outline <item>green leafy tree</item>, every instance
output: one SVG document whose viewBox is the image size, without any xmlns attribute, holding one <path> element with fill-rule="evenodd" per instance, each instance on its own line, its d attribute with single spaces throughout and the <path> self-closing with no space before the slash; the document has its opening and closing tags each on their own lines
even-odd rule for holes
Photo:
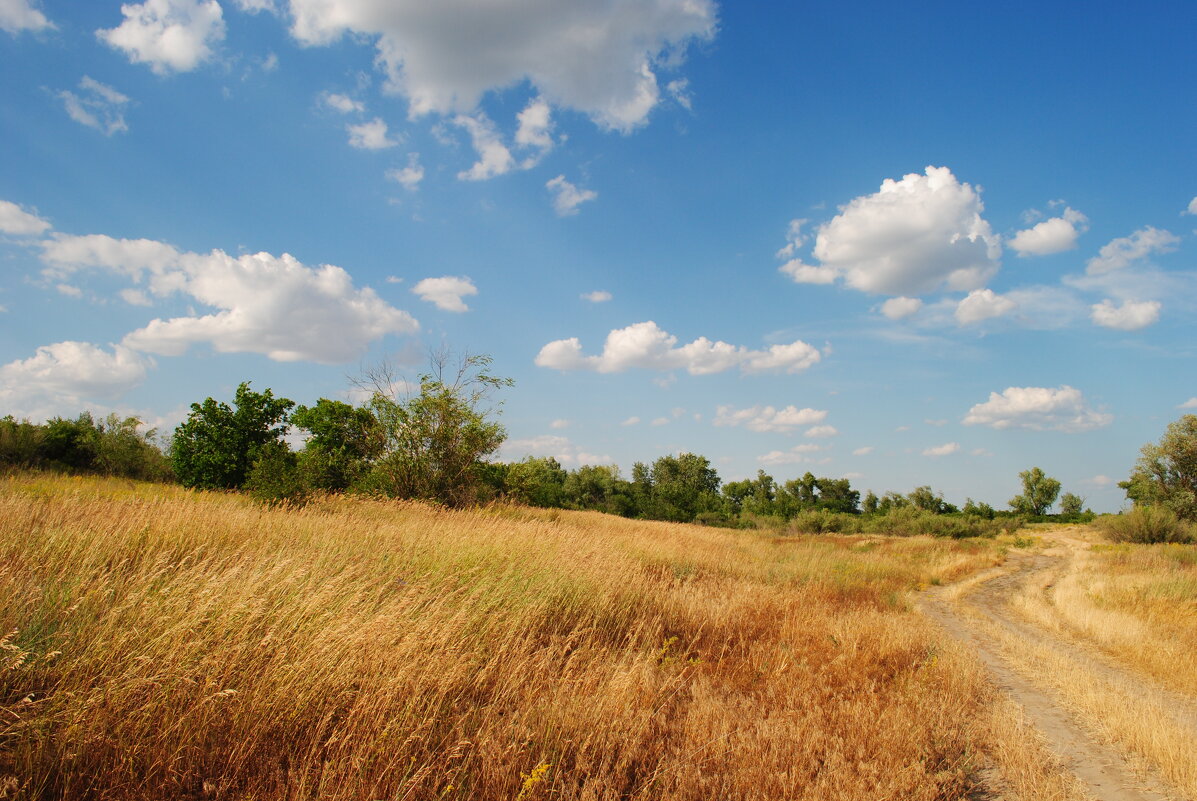
<svg viewBox="0 0 1197 801">
<path fill-rule="evenodd" d="M 863 512 L 866 514 L 875 514 L 878 510 L 879 500 L 875 493 L 869 489 L 863 501 Z"/>
<path fill-rule="evenodd" d="M 1162 505 L 1182 519 L 1197 520 L 1197 415 L 1188 414 L 1170 424 L 1159 442 L 1145 444 L 1128 480 L 1119 483 L 1136 506 Z"/>
<path fill-rule="evenodd" d="M 559 508 L 565 506 L 567 474 L 558 461 L 552 457 L 535 457 L 529 456 L 522 461 L 508 465 L 506 483 L 508 497 L 517 502 L 529 505 L 548 508 Z"/>
<path fill-rule="evenodd" d="M 1072 493 L 1064 493 L 1060 498 L 1060 513 L 1065 516 L 1074 516 L 1082 514 L 1084 506 L 1084 499 L 1081 497 Z"/>
<path fill-rule="evenodd" d="M 1062 486 L 1059 481 L 1046 475 L 1040 468 L 1036 467 L 1019 473 L 1023 488 L 1023 493 L 1010 499 L 1009 504 L 1018 513 L 1039 516 L 1046 514 L 1050 508 L 1055 502 Z"/>
<path fill-rule="evenodd" d="M 145 429 L 141 420 L 136 417 L 121 417 L 113 412 L 103 421 L 95 425 L 93 465 L 96 470 L 108 475 L 118 475 L 137 479 L 162 481 L 172 477 L 170 465 L 165 455 L 155 443 L 156 429 Z"/>
<path fill-rule="evenodd" d="M 263 448 L 273 443 L 281 443 L 286 431 L 287 413 L 295 404 L 287 398 L 275 398 L 270 388 L 261 393 L 251 391 L 249 382 L 243 382 L 237 387 L 233 407 L 209 397 L 202 403 L 193 403 L 188 418 L 175 429 L 170 448 L 171 462 L 177 477 L 185 486 L 207 489 L 235 489 L 244 485 L 254 464 Z"/>
<path fill-rule="evenodd" d="M 564 484 L 564 490 L 567 504 L 578 509 L 591 509 L 624 516 L 628 516 L 633 513 L 634 505 L 630 484 L 621 477 L 618 467 L 613 465 L 583 465 L 568 474 Z"/>
<path fill-rule="evenodd" d="M 40 454 L 43 461 L 52 467 L 75 471 L 88 471 L 94 469 L 98 431 L 91 414 L 83 411 L 77 418 L 70 420 L 58 417 L 49 419 L 44 425 L 40 446 Z"/>
<path fill-rule="evenodd" d="M 711 467 L 709 460 L 701 455 L 683 452 L 677 456 L 664 456 L 654 462 L 651 471 L 651 516 L 657 519 L 685 522 L 693 521 L 700 513 L 720 511 L 721 505 L 718 493 L 721 482 L 716 470 Z"/>
<path fill-rule="evenodd" d="M 990 520 L 994 519 L 996 513 L 992 506 L 984 502 L 975 502 L 970 496 L 966 501 L 961 511 L 966 514 L 975 516 Z"/>
<path fill-rule="evenodd" d="M 371 409 L 353 406 L 345 402 L 320 398 L 314 407 L 298 406 L 290 416 L 291 425 L 308 432 L 309 436 L 303 450 L 299 455 L 297 468 L 305 485 L 313 489 L 332 491 L 342 491 L 351 487 L 368 472 L 372 463 L 381 453 L 382 431 Z"/>
<path fill-rule="evenodd" d="M 907 495 L 910 505 L 917 509 L 937 514 L 939 513 L 943 504 L 943 500 L 942 495 L 935 493 L 930 486 L 925 485 L 917 487 Z"/>
<path fill-rule="evenodd" d="M 381 430 L 380 452 L 369 478 L 369 486 L 390 496 L 430 500 L 457 507 L 478 503 L 489 483 L 485 459 L 497 452 L 506 437 L 505 428 L 491 418 L 495 412 L 487 405 L 495 390 L 513 385 L 512 379 L 494 376 L 490 370 L 492 359 L 484 355 L 465 355 L 454 361 L 446 351 L 433 355 L 431 372 L 419 376 L 419 391 L 402 398 L 390 368 L 383 366 L 365 378 L 374 391 L 369 406 Z"/>
<path fill-rule="evenodd" d="M 817 507 L 832 512 L 851 514 L 859 514 L 860 493 L 852 488 L 849 479 L 820 478 L 815 480 L 818 493 Z"/>
</svg>

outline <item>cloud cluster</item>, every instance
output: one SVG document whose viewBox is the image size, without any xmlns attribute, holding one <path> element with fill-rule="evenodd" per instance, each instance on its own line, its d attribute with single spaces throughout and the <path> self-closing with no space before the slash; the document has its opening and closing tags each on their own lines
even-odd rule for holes
<svg viewBox="0 0 1197 801">
<path fill-rule="evenodd" d="M 18 236 L 34 236 L 42 234 L 51 227 L 50 223 L 34 214 L 26 211 L 16 203 L 0 199 L 0 233 Z"/>
<path fill-rule="evenodd" d="M 545 183 L 551 195 L 554 209 L 558 217 L 571 216 L 577 214 L 578 208 L 582 203 L 594 200 L 598 197 L 597 192 L 586 189 L 580 189 L 565 179 L 563 175 L 559 175 Z"/>
<path fill-rule="evenodd" d="M 1148 226 L 1132 233 L 1129 237 L 1116 238 L 1101 248 L 1098 255 L 1087 261 L 1086 271 L 1088 275 L 1101 275 L 1121 270 L 1153 253 L 1166 253 L 1174 249 L 1179 242 L 1179 238 L 1167 231 Z"/>
<path fill-rule="evenodd" d="M 1091 307 L 1091 319 L 1097 325 L 1114 329 L 1127 331 L 1138 330 L 1156 323 L 1159 318 L 1161 303 L 1157 301 L 1145 301 L 1137 302 L 1128 300 L 1116 307 L 1111 300 L 1107 299 Z"/>
<path fill-rule="evenodd" d="M 999 269 L 1000 239 L 981 216 L 984 207 L 979 194 L 970 184 L 958 181 L 949 168 L 928 166 L 923 174 L 908 174 L 899 180 L 885 179 L 878 192 L 851 200 L 833 219 L 819 227 L 812 252 L 818 265 L 805 264 L 801 259 L 792 259 L 780 268 L 796 282 L 826 284 L 842 278 L 851 288 L 870 293 L 910 297 L 942 289 L 968 291 L 982 287 Z M 786 256 L 793 252 L 788 246 L 779 253 Z"/>
<path fill-rule="evenodd" d="M 398 140 L 390 136 L 387 123 L 376 117 L 371 120 L 358 124 L 350 124 L 345 127 L 349 135 L 348 143 L 353 148 L 366 150 L 378 150 L 390 148 L 399 144 Z"/>
<path fill-rule="evenodd" d="M 66 90 L 58 93 L 69 116 L 77 122 L 100 131 L 108 136 L 129 130 L 123 113 L 131 99 L 118 91 L 85 75 L 79 83 L 79 94 Z"/>
<path fill-rule="evenodd" d="M 214 55 L 213 47 L 225 38 L 225 28 L 221 7 L 217 0 L 146 0 L 141 3 L 127 3 L 120 7 L 125 20 L 117 28 L 97 30 L 97 38 L 114 48 L 124 51 L 131 62 L 148 64 L 156 74 L 191 71 Z"/>
<path fill-rule="evenodd" d="M 535 360 L 536 365 L 561 370 L 591 370 L 603 373 L 621 372 L 633 368 L 665 371 L 684 369 L 693 375 L 714 374 L 738 367 L 742 372 L 749 373 L 773 371 L 792 373 L 805 370 L 820 360 L 821 354 L 816 348 L 800 340 L 786 345 L 774 345 L 766 350 L 754 350 L 702 337 L 679 347 L 677 337 L 659 328 L 655 322 L 647 321 L 612 331 L 608 334 L 602 354 L 595 356 L 584 356 L 580 342 L 576 337 L 547 343 L 540 351 Z"/>
<path fill-rule="evenodd" d="M 821 451 L 823 446 L 812 444 L 799 444 L 785 451 L 779 450 L 774 450 L 758 457 L 757 461 L 763 464 L 775 466 L 801 463 L 814 461 L 810 454 Z"/>
<path fill-rule="evenodd" d="M 515 462 L 529 456 L 540 457 L 552 457 L 563 465 L 595 465 L 610 464 L 614 461 L 608 455 L 591 453 L 581 449 L 568 438 L 560 435 L 540 435 L 535 437 L 511 439 L 506 441 L 501 448 L 500 455 L 504 461 Z"/>
<path fill-rule="evenodd" d="M 1083 214 L 1066 206 L 1060 217 L 1049 218 L 1038 223 L 1032 227 L 1018 232 L 1007 244 L 1021 257 L 1047 255 L 1073 249 L 1080 234 L 1088 230 L 1088 218 Z"/>
<path fill-rule="evenodd" d="M 37 31 L 55 27 L 42 12 L 33 7 L 28 0 L 0 0 L 0 29 L 14 35 L 24 30 Z"/>
<path fill-rule="evenodd" d="M 960 325 L 969 325 L 988 319 L 1005 315 L 1017 308 L 1017 303 L 1009 298 L 998 295 L 990 289 L 980 289 L 971 292 L 956 305 L 955 316 Z"/>
<path fill-rule="evenodd" d="M 1079 390 L 1067 385 L 1056 388 L 1034 387 L 1009 387 L 1001 393 L 992 392 L 986 402 L 974 405 L 963 419 L 964 425 L 983 425 L 1000 430 L 1019 428 L 1039 431 L 1052 430 L 1074 433 L 1102 427 L 1111 423 L 1114 416 L 1091 409 Z"/>
<path fill-rule="evenodd" d="M 772 406 L 755 406 L 738 410 L 730 405 L 722 405 L 717 407 L 714 425 L 736 427 L 742 425 L 752 431 L 788 433 L 799 427 L 808 426 L 823 422 L 827 418 L 828 411 L 809 408 L 800 409 L 792 404 L 779 410 Z"/>
<path fill-rule="evenodd" d="M 126 276 L 136 283 L 145 282 L 153 295 L 163 297 L 179 292 L 216 312 L 155 320 L 126 336 L 122 344 L 142 351 L 171 355 L 182 354 L 192 343 L 207 343 L 220 352 L 258 352 L 278 361 L 308 360 L 323 363 L 343 363 L 359 357 L 370 343 L 387 334 L 411 334 L 419 329 L 412 316 L 383 302 L 371 288 L 355 288 L 348 272 L 336 266 L 307 267 L 290 255 L 275 256 L 265 253 L 233 257 L 217 249 L 207 254 L 181 252 L 167 244 L 151 240 L 123 240 L 102 235 L 72 236 L 59 234 L 42 245 L 47 277 L 61 278 L 81 270 L 98 268 Z"/>
<path fill-rule="evenodd" d="M 442 0 L 431 5 L 423 0 L 291 0 L 292 34 L 305 45 L 328 44 L 347 34 L 367 37 L 377 45 L 377 62 L 388 74 L 388 88 L 406 96 L 413 117 L 432 112 L 448 114 L 473 112 L 484 93 L 529 81 L 550 104 L 581 110 L 603 126 L 625 132 L 645 122 L 660 96 L 655 69 L 667 59 L 676 64 L 690 41 L 712 37 L 716 27 L 716 12 L 713 0 L 646 0 L 593 3 L 547 3 L 530 0 Z"/>
<path fill-rule="evenodd" d="M 960 450 L 960 445 L 956 442 L 949 442 L 941 445 L 930 447 L 922 451 L 922 455 L 930 457 L 940 457 L 954 454 Z"/>
<path fill-rule="evenodd" d="M 39 347 L 29 359 L 14 361 L 0 367 L 0 397 L 7 398 L 18 393 L 30 395 L 56 395 L 78 400 L 85 398 L 116 398 L 141 383 L 153 361 L 132 349 L 119 344 L 111 346 L 111 352 L 87 342 L 65 341 Z"/>
<path fill-rule="evenodd" d="M 437 308 L 447 311 L 460 313 L 470 311 L 462 297 L 478 295 L 478 290 L 469 277 L 443 276 L 443 277 L 423 279 L 413 286 L 411 291 L 425 301 L 433 303 Z"/>
</svg>

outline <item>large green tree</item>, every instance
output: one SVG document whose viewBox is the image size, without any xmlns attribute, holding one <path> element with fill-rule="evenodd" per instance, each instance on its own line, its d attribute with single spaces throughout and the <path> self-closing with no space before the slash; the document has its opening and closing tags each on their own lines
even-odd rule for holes
<svg viewBox="0 0 1197 801">
<path fill-rule="evenodd" d="M 261 393 L 251 390 L 249 382 L 243 382 L 236 389 L 233 408 L 210 397 L 201 403 L 193 403 L 188 418 L 174 430 L 170 451 L 171 461 L 177 478 L 186 486 L 207 489 L 234 489 L 244 486 L 252 467 L 264 448 L 272 444 L 281 444 L 286 431 L 287 414 L 294 404 L 290 399 L 274 397 L 270 388 Z"/>
<path fill-rule="evenodd" d="M 368 406 L 380 426 L 381 448 L 370 476 L 370 487 L 394 497 L 427 499 L 458 507 L 478 502 L 486 483 L 486 459 L 497 451 L 507 436 L 504 427 L 492 418 L 496 411 L 488 405 L 495 390 L 512 385 L 512 380 L 492 375 L 490 356 L 468 354 L 456 359 L 444 352 L 433 356 L 431 372 L 419 376 L 418 391 L 404 394 L 386 366 L 366 377 L 374 392 Z"/>
<path fill-rule="evenodd" d="M 316 490 L 341 491 L 352 486 L 367 472 L 375 459 L 381 454 L 383 439 L 381 427 L 369 408 L 355 407 L 342 401 L 320 398 L 314 407 L 298 406 L 290 416 L 291 425 L 308 432 L 309 437 L 299 457 L 299 471 L 306 486 Z"/>
<path fill-rule="evenodd" d="M 1192 520 L 1197 519 L 1197 415 L 1188 414 L 1170 424 L 1159 442 L 1145 444 L 1128 480 L 1118 483 L 1126 492 L 1129 499 L 1139 506 L 1163 505 L 1180 517 Z"/>
<path fill-rule="evenodd" d="M 1034 467 L 1028 470 L 1020 472 L 1019 477 L 1022 483 L 1023 492 L 1010 500 L 1009 505 L 1016 511 L 1020 513 L 1039 516 L 1045 514 L 1055 502 L 1061 490 L 1061 483 L 1057 480 L 1046 475 L 1043 470 L 1038 467 Z"/>
</svg>

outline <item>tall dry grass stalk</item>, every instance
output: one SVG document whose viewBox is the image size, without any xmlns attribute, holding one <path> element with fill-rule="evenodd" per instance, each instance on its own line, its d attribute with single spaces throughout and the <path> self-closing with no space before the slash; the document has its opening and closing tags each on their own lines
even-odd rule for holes
<svg viewBox="0 0 1197 801">
<path fill-rule="evenodd" d="M 0 483 L 0 786 L 9 797 L 25 799 L 523 799 L 944 799 L 961 797 L 991 732 L 985 721 L 991 694 L 975 664 L 956 648 L 939 648 L 940 637 L 905 601 L 906 590 L 961 577 L 996 560 L 993 545 L 920 539 L 787 538 L 627 520 L 595 514 L 500 508 L 455 513 L 419 505 L 328 497 L 299 510 L 267 510 L 238 497 L 95 479 L 14 477 Z"/>
</svg>

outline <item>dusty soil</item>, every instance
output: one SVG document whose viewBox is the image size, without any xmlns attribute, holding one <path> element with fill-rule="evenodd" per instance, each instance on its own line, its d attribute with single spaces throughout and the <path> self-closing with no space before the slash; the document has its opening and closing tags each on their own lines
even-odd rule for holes
<svg viewBox="0 0 1197 801">
<path fill-rule="evenodd" d="M 1087 793 L 1099 801 L 1152 801 L 1185 798 L 1139 760 L 1134 760 L 1110 743 L 1102 741 L 1091 722 L 1085 721 L 1058 698 L 1048 681 L 1025 670 L 1015 670 L 1006 655 L 1011 639 L 999 645 L 994 631 L 1012 635 L 1014 642 L 1059 653 L 1088 668 L 1086 672 L 1134 693 L 1155 698 L 1165 703 L 1178 720 L 1193 727 L 1194 741 L 1197 745 L 1197 703 L 1192 699 L 1160 687 L 1110 659 L 1082 640 L 1068 638 L 1028 622 L 1012 613 L 1009 602 L 1016 593 L 1032 588 L 1050 602 L 1050 588 L 1072 566 L 1077 554 L 1090 545 L 1069 530 L 1040 532 L 1049 547 L 1037 552 L 1013 552 L 1004 564 L 958 589 L 938 588 L 926 593 L 918 606 L 951 636 L 972 648 L 990 673 L 996 686 L 1022 708 L 1028 720 L 1042 733 L 1054 755 L 1077 777 Z M 984 785 L 979 797 L 994 801 L 1009 798 L 999 770 L 989 769 L 978 778 Z"/>
</svg>

